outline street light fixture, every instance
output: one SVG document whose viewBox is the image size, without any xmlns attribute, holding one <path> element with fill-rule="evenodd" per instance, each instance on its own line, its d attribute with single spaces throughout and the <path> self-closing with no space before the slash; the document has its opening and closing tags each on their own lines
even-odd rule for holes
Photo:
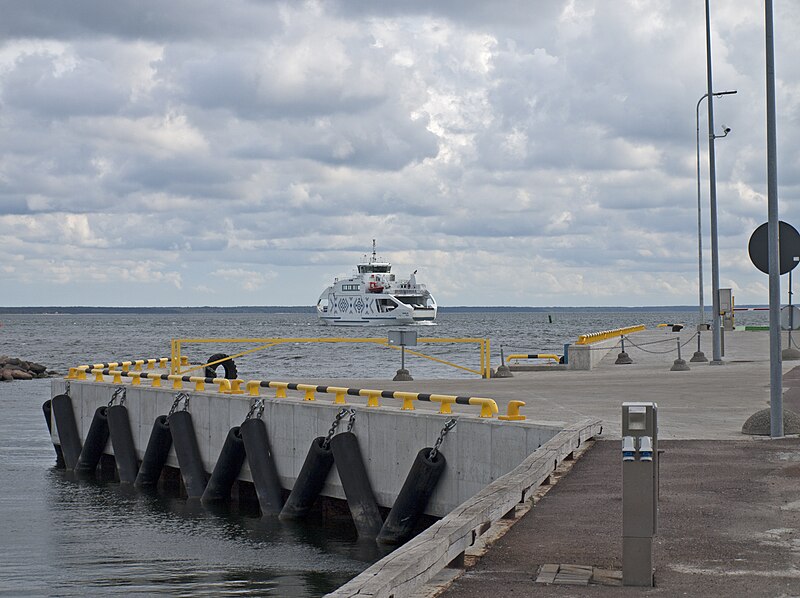
<svg viewBox="0 0 800 598">
<path fill-rule="evenodd" d="M 699 316 L 698 325 L 702 325 L 705 323 L 704 304 L 702 242 L 701 192 L 700 171 L 700 146 L 699 123 L 699 109 L 702 101 L 708 97 L 708 92 L 698 100 L 696 107 L 696 153 L 697 175 L 697 203 L 698 219 L 697 223 L 698 237 L 698 262 L 699 284 Z M 737 90 L 730 90 L 726 91 L 713 93 L 712 95 L 717 97 L 727 95 L 737 94 Z M 723 135 L 714 136 L 718 138 L 727 136 L 731 129 L 727 127 L 723 127 Z"/>
</svg>

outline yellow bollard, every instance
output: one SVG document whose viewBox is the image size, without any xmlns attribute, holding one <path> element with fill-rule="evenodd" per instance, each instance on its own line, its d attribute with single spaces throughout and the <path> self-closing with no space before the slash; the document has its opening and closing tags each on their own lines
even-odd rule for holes
<svg viewBox="0 0 800 598">
<path fill-rule="evenodd" d="M 192 376 L 189 381 L 195 383 L 194 391 L 205 391 L 205 378 L 201 377 L 196 377 Z"/>
<path fill-rule="evenodd" d="M 507 410 L 507 415 L 499 416 L 498 419 L 508 421 L 518 421 L 525 420 L 526 416 L 520 414 L 519 409 L 527 404 L 523 401 L 517 400 L 513 400 L 509 402 Z"/>
<path fill-rule="evenodd" d="M 141 379 L 141 374 L 137 372 L 132 372 L 131 371 L 130 376 L 132 379 L 131 385 L 134 386 L 139 386 L 141 382 L 140 377 Z"/>
<path fill-rule="evenodd" d="M 101 369 L 93 369 L 92 371 L 95 375 L 95 382 L 102 382 L 104 381 L 103 370 Z"/>
<path fill-rule="evenodd" d="M 238 379 L 228 380 L 229 386 L 228 390 L 222 390 L 220 391 L 229 394 L 244 394 L 245 391 L 240 387 L 244 384 L 244 380 Z"/>
<path fill-rule="evenodd" d="M 155 368 L 156 360 L 157 359 L 148 359 L 147 362 L 147 369 L 153 369 Z"/>
<path fill-rule="evenodd" d="M 142 371 L 142 367 L 144 363 L 144 360 L 137 360 L 135 361 L 134 362 L 134 371 Z"/>
<path fill-rule="evenodd" d="M 259 380 L 251 380 L 246 383 L 247 392 L 248 392 L 249 396 L 259 396 L 260 382 Z"/>
<path fill-rule="evenodd" d="M 153 376 L 155 377 L 150 378 L 152 383 L 151 382 L 151 387 L 161 387 L 161 379 L 159 375 Z"/>
<path fill-rule="evenodd" d="M 182 376 L 180 375 L 175 374 L 172 374 L 168 375 L 168 380 L 171 380 L 173 383 L 172 388 L 175 389 L 182 389 Z"/>
</svg>

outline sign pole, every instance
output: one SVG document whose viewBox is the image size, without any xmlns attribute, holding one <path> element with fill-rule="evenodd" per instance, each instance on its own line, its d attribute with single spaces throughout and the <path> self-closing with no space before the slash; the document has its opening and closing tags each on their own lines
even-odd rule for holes
<svg viewBox="0 0 800 598">
<path fill-rule="evenodd" d="M 768 239 L 769 249 L 769 292 L 770 336 L 770 430 L 772 438 L 784 436 L 782 393 L 782 371 L 780 327 L 779 218 L 778 201 L 775 84 L 774 45 L 772 0 L 765 0 L 766 78 L 767 148 Z"/>
</svg>

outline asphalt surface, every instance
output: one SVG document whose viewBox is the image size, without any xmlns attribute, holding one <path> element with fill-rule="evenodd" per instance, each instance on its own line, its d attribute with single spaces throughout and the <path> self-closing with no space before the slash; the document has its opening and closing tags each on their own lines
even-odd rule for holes
<svg viewBox="0 0 800 598">
<path fill-rule="evenodd" d="M 542 565 L 548 563 L 586 565 L 622 570 L 621 506 L 621 459 L 618 441 L 599 441 L 575 463 L 574 468 L 555 485 L 536 506 L 511 527 L 474 566 L 453 582 L 441 596 L 451 597 L 596 596 L 656 595 L 661 596 L 800 596 L 800 439 L 756 440 L 748 438 L 736 441 L 661 441 L 662 450 L 659 532 L 655 542 L 655 588 L 642 588 L 596 585 L 583 586 L 547 585 L 534 582 Z"/>
</svg>

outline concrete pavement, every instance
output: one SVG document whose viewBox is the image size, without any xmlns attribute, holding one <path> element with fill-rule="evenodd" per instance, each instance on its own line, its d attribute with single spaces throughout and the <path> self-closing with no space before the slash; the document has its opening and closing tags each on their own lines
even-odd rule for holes
<svg viewBox="0 0 800 598">
<path fill-rule="evenodd" d="M 501 411 L 505 411 L 508 401 L 515 399 L 527 402 L 521 413 L 534 421 L 572 423 L 588 416 L 604 420 L 604 437 L 615 438 L 620 436 L 620 404 L 626 401 L 654 401 L 659 404 L 661 439 L 741 439 L 741 426 L 751 414 L 769 406 L 769 340 L 767 331 L 734 331 L 725 333 L 725 365 L 710 365 L 706 363 L 689 363 L 690 371 L 673 373 L 670 368 L 677 356 L 677 339 L 683 344 L 682 357 L 688 362 L 697 347 L 693 330 L 674 333 L 667 329 L 656 329 L 632 334 L 625 348 L 634 363 L 630 365 L 614 365 L 619 349 L 612 349 L 595 369 L 588 371 L 558 370 L 526 372 L 515 372 L 513 378 L 501 379 L 416 380 L 409 382 L 377 381 L 373 379 L 349 380 L 324 380 L 319 383 L 386 389 L 489 397 L 496 400 Z M 702 334 L 702 349 L 710 360 L 711 354 L 711 333 Z M 784 362 L 783 369 L 787 371 L 800 362 Z"/>
</svg>

